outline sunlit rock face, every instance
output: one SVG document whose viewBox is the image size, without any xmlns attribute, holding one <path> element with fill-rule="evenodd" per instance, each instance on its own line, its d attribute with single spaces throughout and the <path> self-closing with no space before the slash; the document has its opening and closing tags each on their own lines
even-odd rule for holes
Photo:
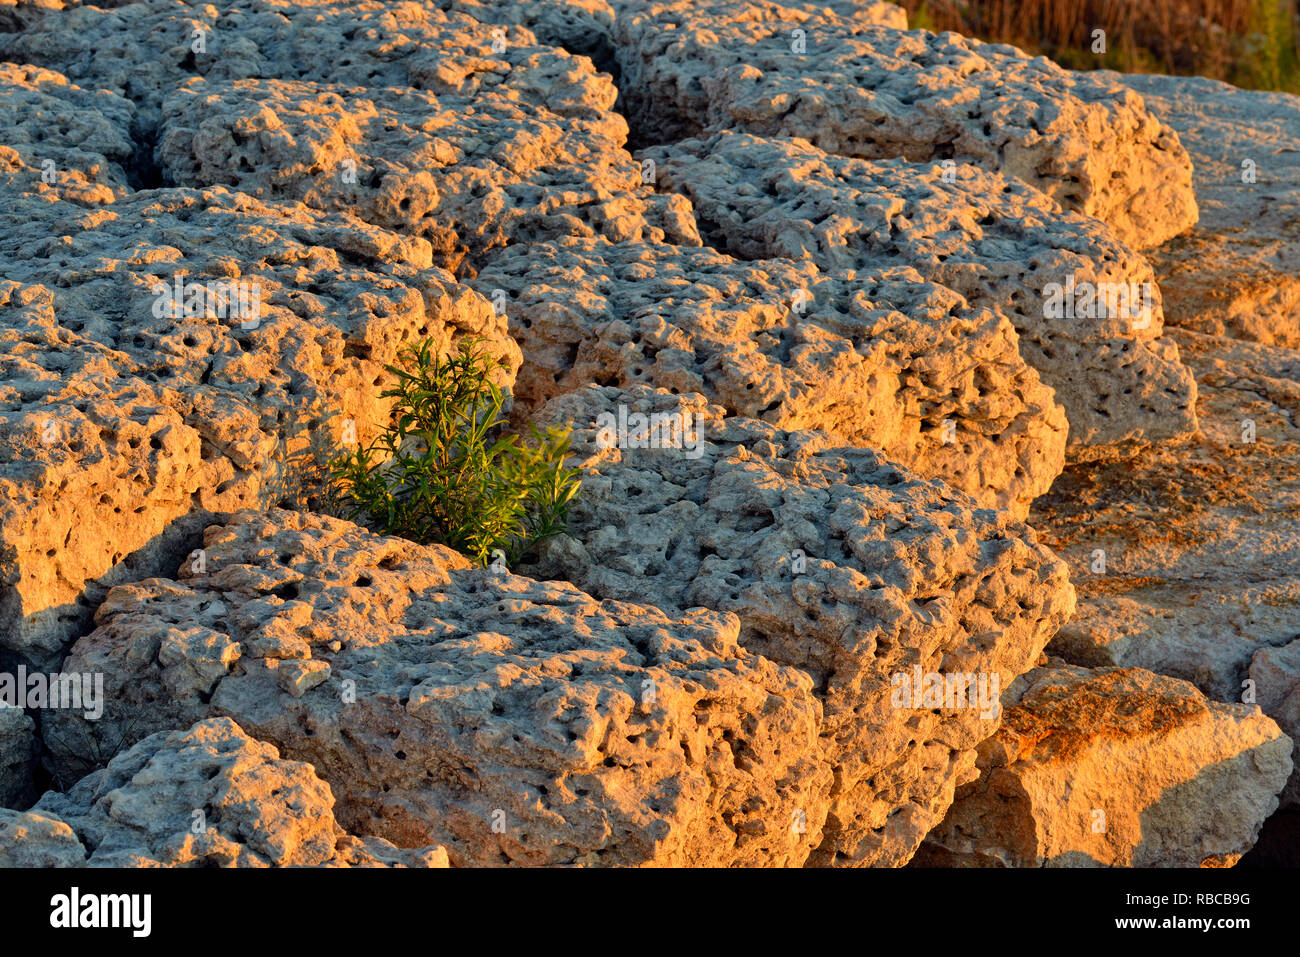
<svg viewBox="0 0 1300 957">
<path fill-rule="evenodd" d="M 346 217 L 323 221 L 301 204 L 269 204 L 227 189 L 144 191 L 102 206 L 85 207 L 38 192 L 21 169 L 1 184 L 0 249 L 7 277 L 0 288 L 0 521 L 6 547 L 0 554 L 0 646 L 30 661 L 49 663 L 83 624 L 107 585 L 174 569 L 208 520 L 244 507 L 302 501 L 310 478 L 334 452 L 349 421 L 359 441 L 368 441 L 388 416 L 387 369 L 403 344 L 429 337 L 444 352 L 463 339 L 481 338 L 506 364 L 501 373 L 507 387 L 521 359 L 490 303 L 432 264 L 430 244 Z M 59 238 L 50 237 L 51 216 L 59 227 Z"/>
<path fill-rule="evenodd" d="M 664 238 L 654 227 L 656 200 L 636 161 L 622 147 L 628 131 L 622 116 L 611 111 L 559 112 L 520 99 L 513 89 L 465 94 L 408 89 L 373 89 L 301 81 L 251 80 L 219 83 L 193 79 L 165 101 L 157 155 L 164 177 L 179 184 L 221 184 L 258 197 L 299 200 L 314 208 L 345 211 L 373 224 L 423 238 L 433 245 L 435 264 L 454 270 L 481 264 L 485 253 L 509 244 L 523 246 L 564 235 L 605 235 L 618 241 Z"/>
<path fill-rule="evenodd" d="M 353 833 L 380 836 L 404 847 L 444 844 L 455 865 L 541 864 L 800 865 L 821 841 L 832 777 L 819 737 L 823 711 L 806 673 L 774 663 L 741 647 L 736 615 L 701 611 L 669 614 L 647 605 L 596 600 L 567 583 L 538 581 L 475 567 L 446 548 L 375 536 L 349 522 L 281 511 L 242 514 L 237 523 L 207 530 L 208 573 L 147 581 L 114 590 L 97 615 L 100 627 L 76 645 L 65 667 L 105 673 L 109 704 L 101 721 L 57 714 L 57 767 L 75 776 L 83 755 L 119 736 L 131 740 L 210 715 L 224 715 L 289 758 L 310 763 L 336 793 L 340 822 Z"/>
<path fill-rule="evenodd" d="M 221 718 L 201 721 L 185 731 L 155 733 L 112 759 L 104 769 L 92 773 L 63 793 L 50 792 L 28 812 L 0 811 L 0 866 L 85 867 L 446 867 L 448 858 L 441 847 L 402 850 L 379 838 L 350 836 L 334 821 L 331 788 L 306 764 L 281 759 L 274 747 L 249 737 L 232 720 Z"/>
<path fill-rule="evenodd" d="M 760 419 L 786 429 L 817 429 L 855 446 L 880 449 L 892 460 L 975 495 L 981 503 L 1023 514 L 1032 500 L 1047 489 L 1063 467 L 1067 425 L 1051 391 L 1021 358 L 1012 324 L 991 310 L 973 307 L 948 287 L 928 282 L 908 266 L 856 271 L 850 277 L 806 261 L 776 258 L 745 261 L 705 248 L 595 240 L 559 240 L 505 250 L 478 276 L 478 290 L 504 289 L 509 328 L 528 358 L 516 383 L 516 399 L 532 410 L 554 397 L 597 383 L 625 386 L 641 384 L 682 393 L 698 392 L 734 415 Z"/>
<path fill-rule="evenodd" d="M 1056 664 L 1026 673 L 1004 694 L 1005 716 L 999 733 L 980 747 L 980 780 L 961 788 L 944 822 L 929 835 L 917 863 L 966 866 L 1041 867 L 1116 866 L 1149 867 L 1230 867 L 1255 842 L 1264 819 L 1278 806 L 1277 793 L 1291 772 L 1290 740 L 1257 707 L 1209 702 L 1191 684 L 1137 669 L 1084 669 Z"/>
<path fill-rule="evenodd" d="M 1139 96 L 1113 78 L 1066 71 L 1042 57 L 1030 57 L 1012 47 L 982 43 L 953 34 L 904 31 L 799 5 L 759 2 L 745 4 L 745 16 L 719 15 L 722 3 L 663 4 L 625 3 L 615 23 L 622 86 L 631 125 L 645 143 L 668 143 L 718 128 L 805 139 L 828 152 L 870 159 L 896 157 L 921 162 L 956 157 L 1024 181 L 1063 206 L 1108 223 L 1122 241 L 1141 247 L 1154 246 L 1194 225 L 1197 216 L 1189 159 L 1175 132 L 1150 115 Z"/>
<path fill-rule="evenodd" d="M 1052 389 L 1068 415 L 1071 456 L 1094 459 L 1124 448 L 1185 437 L 1196 431 L 1195 381 L 1179 359 L 1177 347 L 1160 336 L 1163 323 L 1159 289 L 1149 264 L 1103 223 L 1083 215 L 1064 212 L 1045 195 L 1015 180 L 970 164 L 859 160 L 826 153 L 806 141 L 724 132 L 643 151 L 661 188 L 689 197 L 707 242 L 746 259 L 775 257 L 811 261 L 831 274 L 862 279 L 882 269 L 907 265 L 929 280 L 958 292 L 970 305 L 1006 315 L 1016 328 L 1022 357 Z"/>
<path fill-rule="evenodd" d="M 1073 612 L 1074 597 L 1062 564 L 1008 513 L 982 508 L 969 497 L 902 469 L 873 451 L 839 446 L 819 431 L 788 432 L 764 422 L 723 416 L 696 396 L 682 397 L 640 386 L 631 389 L 591 388 L 552 400 L 539 419 L 575 423 L 578 458 L 587 471 L 568 534 L 546 545 L 537 573 L 570 577 L 595 597 L 650 601 L 664 610 L 701 606 L 739 616 L 742 646 L 811 675 L 824 712 L 822 747 L 836 777 L 824 838 L 809 862 L 820 866 L 903 864 L 950 802 L 954 786 L 970 779 L 974 747 L 998 728 L 997 690 L 1031 665 L 1046 641 Z M 992 691 L 991 700 L 925 702 L 898 694 L 913 675 L 972 676 Z"/>
</svg>

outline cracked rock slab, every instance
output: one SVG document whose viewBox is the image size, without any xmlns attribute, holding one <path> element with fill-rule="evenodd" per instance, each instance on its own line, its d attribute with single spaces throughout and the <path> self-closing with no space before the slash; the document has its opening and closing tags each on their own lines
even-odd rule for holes
<svg viewBox="0 0 1300 957">
<path fill-rule="evenodd" d="M 404 848 L 443 844 L 455 865 L 532 864 L 800 865 L 819 842 L 832 775 L 820 751 L 821 709 L 807 676 L 742 649 L 735 616 L 702 611 L 672 617 L 648 606 L 592 599 L 567 583 L 541 582 L 473 567 L 453 551 L 373 535 L 349 522 L 283 511 L 241 513 L 234 523 L 206 530 L 207 573 L 173 580 L 153 579 L 114 589 L 97 613 L 98 630 L 78 642 L 64 667 L 105 672 L 107 708 L 101 721 L 87 723 L 66 712 L 54 716 L 54 765 L 68 775 L 97 744 L 223 714 L 291 759 L 310 762 L 338 796 L 337 818 L 351 833 L 381 836 Z M 308 661 L 325 667 L 329 678 L 297 696 L 284 675 Z"/>
<path fill-rule="evenodd" d="M 1145 249 L 1186 230 L 1197 221 L 1190 161 L 1175 132 L 1156 120 L 1136 93 L 1113 78 L 1066 71 L 1042 57 L 1030 57 L 1011 46 L 986 44 L 953 34 L 898 30 L 822 13 L 793 10 L 758 0 L 743 20 L 718 19 L 709 6 L 639 4 L 620 11 L 615 26 L 629 121 L 642 143 L 667 143 L 727 128 L 761 135 L 804 138 L 828 152 L 869 159 L 898 157 L 918 162 L 954 157 L 1026 182 L 1064 207 L 1107 222 L 1123 242 Z"/>
<path fill-rule="evenodd" d="M 0 643 L 32 663 L 54 660 L 108 584 L 173 570 L 211 516 L 286 501 L 306 503 L 319 483 L 321 466 L 349 436 L 349 420 L 359 442 L 368 442 L 388 416 L 385 367 L 404 343 L 429 336 L 444 351 L 466 337 L 482 337 L 507 364 L 500 381 L 508 388 L 519 353 L 490 304 L 434 266 L 428 242 L 294 204 L 268 204 L 220 189 L 146 191 L 104 206 L 88 207 L 30 189 L 29 170 L 0 171 L 0 262 L 8 279 L 0 286 L 0 523 L 4 531 L 0 562 Z M 252 317 L 232 314 L 233 282 L 259 304 Z"/>
<path fill-rule="evenodd" d="M 1176 346 L 1162 338 L 1160 294 L 1150 265 L 1098 221 L 1062 211 L 1034 189 L 971 165 L 860 160 L 828 154 L 802 139 L 775 139 L 725 131 L 708 137 L 644 151 L 660 188 L 685 195 L 691 202 L 703 237 L 714 247 L 745 259 L 784 258 L 811 261 L 829 273 L 846 276 L 904 265 L 916 269 L 924 279 L 954 289 L 972 306 L 1005 314 L 1016 328 L 1023 358 L 1055 392 L 1069 417 L 1072 455 L 1097 456 L 1107 447 L 1166 440 L 1195 432 L 1195 379 L 1179 360 Z M 1125 294 L 1096 315 L 1090 310 L 1051 313 L 1051 290 L 1071 282 L 1080 290 L 1122 287 Z"/>
<path fill-rule="evenodd" d="M 739 640 L 749 651 L 808 673 L 826 714 L 821 739 L 836 776 L 825 834 L 809 863 L 828 866 L 903 865 L 946 809 L 956 785 L 970 779 L 975 746 L 997 728 L 996 688 L 985 711 L 952 699 L 950 708 L 906 706 L 895 697 L 899 674 L 970 676 L 1003 686 L 1033 665 L 1042 647 L 1074 608 L 1065 566 L 1006 512 L 983 509 L 968 497 L 900 468 L 872 450 L 839 447 L 821 432 L 787 432 L 769 423 L 729 417 L 697 395 L 680 396 L 638 385 L 626 390 L 593 387 L 553 399 L 537 421 L 573 423 L 575 459 L 585 471 L 566 534 L 544 544 L 540 564 L 525 569 L 529 574 L 564 576 L 600 599 L 649 601 L 668 612 L 700 606 L 739 617 Z"/>
<path fill-rule="evenodd" d="M 28 813 L 0 812 L 0 866 L 145 867 L 266 867 L 447 866 L 446 851 L 439 847 L 402 850 L 379 838 L 357 838 L 344 832 L 334 819 L 332 790 L 308 764 L 281 759 L 274 746 L 252 739 L 227 717 L 201 721 L 185 731 L 159 732 L 140 741 L 64 792 L 49 791 Z"/>
<path fill-rule="evenodd" d="M 980 746 L 980 779 L 961 788 L 947 817 L 929 836 L 917 862 L 953 866 L 1052 867 L 1229 867 L 1256 842 L 1264 819 L 1278 806 L 1276 795 L 1291 772 L 1291 741 L 1256 707 L 1211 702 L 1188 683 L 1137 669 L 1084 669 L 1056 664 L 1027 673 L 1004 695 L 1005 717 L 997 734 Z"/>
<path fill-rule="evenodd" d="M 1063 465 L 1066 426 L 1063 412 L 1020 355 L 1012 324 L 986 310 L 973 309 L 952 290 L 926 282 L 911 268 L 863 272 L 848 280 L 832 279 L 811 263 L 782 260 L 740 261 L 708 249 L 651 244 L 617 244 L 598 240 L 563 240 L 504 250 L 480 274 L 475 286 L 484 296 L 504 298 L 510 329 L 527 358 L 516 382 L 516 397 L 527 409 L 592 383 L 627 386 L 639 383 L 683 393 L 698 392 L 735 415 L 758 418 L 789 429 L 823 429 L 849 443 L 877 447 L 893 460 L 973 494 L 984 503 L 1024 513 L 1029 502 L 1048 487 Z"/>
</svg>

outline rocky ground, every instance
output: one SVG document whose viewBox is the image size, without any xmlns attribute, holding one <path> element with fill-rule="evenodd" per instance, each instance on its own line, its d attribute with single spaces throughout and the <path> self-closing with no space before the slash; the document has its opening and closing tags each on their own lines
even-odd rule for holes
<svg viewBox="0 0 1300 957">
<path fill-rule="evenodd" d="M 1010 47 L 909 30 L 901 7 L 870 0 L 362 0 L 103 1 L 0 0 L 0 675 L 55 673 L 101 682 L 97 699 L 0 708 L 0 866 L 1231 866 L 1244 857 L 1294 861 L 1300 729 L 1300 295 L 1293 289 L 1300 207 L 1300 99 L 1192 79 L 1069 72 Z M 570 425 L 583 484 L 567 530 L 511 571 L 478 567 L 450 549 L 377 534 L 324 512 L 321 469 L 341 447 L 372 439 L 389 419 L 387 366 L 404 344 L 430 338 L 444 352 L 472 337 L 489 342 L 517 424 Z M 623 414 L 698 425 L 654 444 L 606 438 L 602 421 Z M 195 288 L 251 297 L 251 312 L 184 298 Z"/>
</svg>

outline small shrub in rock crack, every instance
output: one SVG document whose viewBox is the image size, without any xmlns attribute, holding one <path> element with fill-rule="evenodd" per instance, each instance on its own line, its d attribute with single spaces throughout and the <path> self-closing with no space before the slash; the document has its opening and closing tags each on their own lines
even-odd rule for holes
<svg viewBox="0 0 1300 957">
<path fill-rule="evenodd" d="M 331 467 L 337 511 L 378 531 L 427 544 L 446 544 L 484 565 L 500 550 L 511 566 L 540 541 L 563 530 L 567 511 L 579 487 L 576 470 L 563 467 L 571 430 L 553 427 L 543 431 L 532 426 L 531 444 L 503 431 L 503 390 L 490 380 L 498 362 L 482 350 L 480 341 L 465 342 L 453 356 L 439 357 L 429 341 L 406 347 L 390 370 L 398 383 L 381 395 L 395 399 L 392 424 L 368 446 L 359 446 L 335 459 Z"/>
</svg>

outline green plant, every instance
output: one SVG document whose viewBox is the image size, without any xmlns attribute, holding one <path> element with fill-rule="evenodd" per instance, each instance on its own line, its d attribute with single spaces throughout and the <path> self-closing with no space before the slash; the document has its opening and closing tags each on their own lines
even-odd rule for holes
<svg viewBox="0 0 1300 957">
<path fill-rule="evenodd" d="M 335 507 L 344 515 L 381 531 L 420 542 L 444 544 L 485 565 L 499 548 L 511 567 L 540 541 L 563 530 L 568 509 L 579 488 L 578 470 L 563 467 L 571 433 L 568 428 L 531 429 L 532 445 L 504 432 L 504 393 L 491 379 L 500 362 L 489 355 L 478 340 L 463 342 L 458 352 L 448 357 L 438 357 L 429 341 L 406 347 L 390 370 L 397 382 L 381 396 L 394 399 L 392 424 L 367 446 L 358 446 L 331 462 Z"/>
</svg>

